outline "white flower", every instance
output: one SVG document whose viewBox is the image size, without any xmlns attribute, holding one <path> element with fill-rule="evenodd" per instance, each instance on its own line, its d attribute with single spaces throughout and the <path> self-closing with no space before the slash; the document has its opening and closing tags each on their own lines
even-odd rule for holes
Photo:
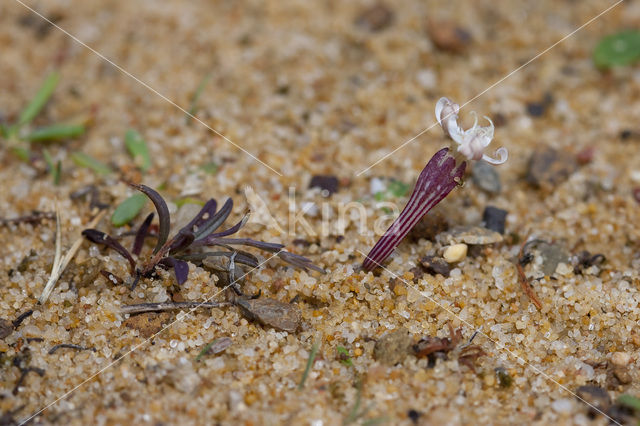
<svg viewBox="0 0 640 426">
<path fill-rule="evenodd" d="M 506 162 L 508 157 L 508 151 L 502 147 L 496 151 L 497 158 L 492 158 L 484 154 L 484 150 L 490 143 L 493 137 L 494 131 L 494 126 L 492 122 L 487 116 L 483 117 L 489 121 L 489 126 L 483 127 L 478 125 L 478 121 L 476 113 L 472 112 L 475 118 L 473 127 L 465 131 L 458 124 L 458 119 L 459 105 L 444 97 L 437 102 L 435 110 L 436 119 L 443 129 L 444 133 L 452 139 L 459 145 L 457 151 L 469 160 L 478 160 L 482 159 L 489 163 L 496 165 Z"/>
</svg>

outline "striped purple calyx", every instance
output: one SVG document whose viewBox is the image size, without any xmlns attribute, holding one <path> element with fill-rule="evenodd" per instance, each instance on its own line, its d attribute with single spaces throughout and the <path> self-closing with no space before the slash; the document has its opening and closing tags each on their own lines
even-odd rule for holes
<svg viewBox="0 0 640 426">
<path fill-rule="evenodd" d="M 370 271 L 383 262 L 399 244 L 426 213 L 444 198 L 460 183 L 466 167 L 466 161 L 457 162 L 448 148 L 443 148 L 434 155 L 422 171 L 406 206 L 398 217 L 370 251 L 362 265 L 365 271 Z"/>
</svg>

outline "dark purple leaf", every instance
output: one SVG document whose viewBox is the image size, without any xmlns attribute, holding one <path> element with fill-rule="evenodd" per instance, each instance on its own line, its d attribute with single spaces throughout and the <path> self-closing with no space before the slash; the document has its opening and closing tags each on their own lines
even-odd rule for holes
<svg viewBox="0 0 640 426">
<path fill-rule="evenodd" d="M 176 278 L 177 284 L 181 285 L 185 283 L 188 277 L 189 269 L 188 263 L 182 260 L 179 260 L 172 257 L 167 257 L 162 259 L 159 263 L 165 266 L 173 268 Z"/>
<path fill-rule="evenodd" d="M 207 201 L 199 212 L 187 225 L 182 228 L 179 232 L 183 232 L 189 231 L 195 234 L 197 230 L 201 228 L 203 224 L 210 220 L 214 216 L 216 212 L 217 207 L 217 203 L 215 199 L 211 199 Z"/>
<path fill-rule="evenodd" d="M 275 243 L 271 243 L 254 240 L 246 238 L 239 238 L 235 239 L 225 238 L 217 238 L 210 236 L 211 238 L 208 237 L 202 240 L 202 245 L 212 246 L 237 245 L 242 245 L 254 247 L 263 250 L 274 253 L 279 251 L 285 247 L 283 244 Z"/>
<path fill-rule="evenodd" d="M 154 217 L 154 213 L 150 213 L 141 225 L 136 234 L 133 247 L 132 249 L 132 253 L 137 256 L 139 255 L 141 251 L 144 244 L 145 239 L 148 234 L 149 228 Z"/>
<path fill-rule="evenodd" d="M 385 233 L 377 242 L 371 250 L 363 263 L 363 269 L 369 271 L 381 264 L 391 253 L 408 233 L 429 210 L 437 204 L 457 186 L 461 180 L 465 170 L 466 162 L 456 163 L 455 159 L 449 152 L 449 148 L 443 148 L 431 158 L 419 176 L 416 184 L 407 204 L 399 216 Z"/>
<path fill-rule="evenodd" d="M 210 234 L 209 236 L 213 238 L 217 238 L 226 236 L 234 234 L 237 232 L 245 225 L 249 218 L 249 214 L 246 214 L 237 224 L 232 227 L 227 229 L 227 230 L 217 233 Z"/>
<path fill-rule="evenodd" d="M 170 214 L 165 201 L 159 193 L 147 186 L 133 183 L 128 183 L 129 185 L 145 194 L 153 203 L 159 216 L 159 231 L 157 244 L 152 253 L 157 253 L 167 240 L 170 232 Z"/>
<path fill-rule="evenodd" d="M 312 269 L 316 271 L 324 274 L 325 272 L 323 269 L 313 264 L 311 260 L 305 257 L 285 251 L 279 251 L 278 255 L 282 260 L 294 266 L 301 268 L 305 270 Z"/>
<path fill-rule="evenodd" d="M 233 201 L 229 198 L 217 213 L 211 217 L 198 228 L 195 232 L 196 240 L 200 240 L 204 238 L 213 232 L 219 227 L 221 226 L 231 213 L 233 206 Z"/>
<path fill-rule="evenodd" d="M 183 231 L 184 227 L 172 240 L 169 246 L 169 253 L 175 253 L 185 249 L 193 242 L 195 237 L 193 232 L 187 231 Z"/>
<path fill-rule="evenodd" d="M 122 246 L 119 242 L 107 234 L 101 231 L 94 229 L 85 229 L 81 234 L 90 241 L 99 244 L 103 245 L 114 250 L 123 256 L 130 264 L 130 269 L 132 273 L 135 269 L 135 261 L 127 249 Z"/>
</svg>

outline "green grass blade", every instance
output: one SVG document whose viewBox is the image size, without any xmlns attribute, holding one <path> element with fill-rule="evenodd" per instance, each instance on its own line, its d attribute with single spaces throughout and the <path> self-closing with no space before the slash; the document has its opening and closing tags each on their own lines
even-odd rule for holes
<svg viewBox="0 0 640 426">
<path fill-rule="evenodd" d="M 80 152 L 75 152 L 71 154 L 71 158 L 75 164 L 82 167 L 86 167 L 91 169 L 95 172 L 101 175 L 106 175 L 111 173 L 112 169 L 108 166 L 104 164 L 90 156 L 84 153 Z"/>
<path fill-rule="evenodd" d="M 37 92 L 34 98 L 29 103 L 20 115 L 17 124 L 18 126 L 22 126 L 30 122 L 38 115 L 49 99 L 57 86 L 59 79 L 59 74 L 54 71 L 48 75 L 44 82 Z"/>
<path fill-rule="evenodd" d="M 35 130 L 27 135 L 24 139 L 33 142 L 38 142 L 55 141 L 76 138 L 84 134 L 85 130 L 84 125 L 64 124 L 54 124 L 54 125 L 43 127 Z"/>
<path fill-rule="evenodd" d="M 130 129 L 125 133 L 125 144 L 136 165 L 144 172 L 151 168 L 152 165 L 150 153 L 147 145 L 145 141 L 137 131 Z"/>
<path fill-rule="evenodd" d="M 199 167 L 200 169 L 201 170 L 208 174 L 216 174 L 219 169 L 219 165 L 218 164 L 214 162 L 210 162 Z"/>
<path fill-rule="evenodd" d="M 308 376 L 313 364 L 318 351 L 318 344 L 314 343 L 312 346 L 310 354 L 301 380 L 298 386 L 298 389 L 303 389 Z"/>
<path fill-rule="evenodd" d="M 148 198 L 142 193 L 136 193 L 123 201 L 115 210 L 111 218 L 112 224 L 117 227 L 125 225 L 135 218 L 140 212 L 144 206 Z"/>
<path fill-rule="evenodd" d="M 14 146 L 10 149 L 13 153 L 15 155 L 23 161 L 28 162 L 30 159 L 30 151 L 27 147 L 21 146 Z"/>
<path fill-rule="evenodd" d="M 53 159 L 50 154 L 47 150 L 43 150 L 43 156 L 46 163 L 48 167 L 48 170 L 52 177 L 54 185 L 58 185 L 60 181 L 61 169 L 61 162 L 54 163 Z"/>
<path fill-rule="evenodd" d="M 206 86 L 212 78 L 212 73 L 208 73 L 200 82 L 197 88 L 192 97 L 188 111 L 188 113 L 185 117 L 185 123 L 188 124 L 190 123 L 192 117 L 190 116 L 195 116 L 198 108 L 198 102 Z"/>
</svg>

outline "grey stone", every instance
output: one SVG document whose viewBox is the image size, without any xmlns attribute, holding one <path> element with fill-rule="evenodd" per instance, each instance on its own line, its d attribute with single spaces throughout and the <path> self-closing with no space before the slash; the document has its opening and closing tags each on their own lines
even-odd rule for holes
<svg viewBox="0 0 640 426">
<path fill-rule="evenodd" d="M 491 194 L 499 194 L 501 191 L 501 184 L 500 177 L 494 166 L 490 165 L 484 161 L 478 161 L 473 165 L 472 172 L 472 181 L 481 189 Z"/>
</svg>

